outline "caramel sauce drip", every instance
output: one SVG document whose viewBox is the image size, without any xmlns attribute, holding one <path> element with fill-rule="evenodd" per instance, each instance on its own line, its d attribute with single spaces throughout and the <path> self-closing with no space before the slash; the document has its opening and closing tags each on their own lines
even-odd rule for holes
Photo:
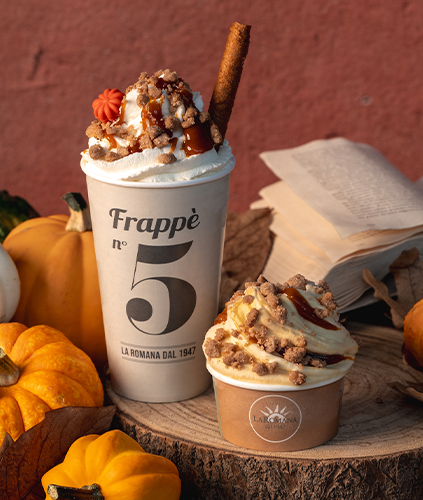
<svg viewBox="0 0 423 500">
<path fill-rule="evenodd" d="M 220 313 L 219 313 L 214 322 L 215 325 L 223 323 L 227 320 L 227 310 L 225 306 L 225 309 Z"/>
<path fill-rule="evenodd" d="M 104 138 L 108 140 L 110 145 L 109 149 L 117 148 L 118 145 L 116 140 L 114 136 L 109 134 L 104 133 Z"/>
<path fill-rule="evenodd" d="M 143 150 L 138 142 L 136 142 L 134 146 L 132 146 L 128 147 L 128 149 L 131 154 L 134 153 L 142 152 Z"/>
<path fill-rule="evenodd" d="M 184 130 L 185 139 L 182 145 L 182 148 L 185 153 L 187 157 L 194 155 L 201 154 L 212 149 L 214 147 L 214 143 L 209 134 L 206 127 L 202 123 L 197 123 L 192 126 Z"/>
<path fill-rule="evenodd" d="M 164 129 L 164 121 L 161 108 L 161 103 L 154 100 L 150 100 L 150 101 L 142 110 L 141 116 L 142 118 L 142 122 L 144 130 L 151 126 L 158 126 Z"/>
<path fill-rule="evenodd" d="M 124 121 L 124 117 L 126 105 L 126 101 L 124 102 L 122 102 L 119 113 L 119 117 L 115 125 L 121 125 Z"/>
<path fill-rule="evenodd" d="M 314 324 L 315 325 L 327 330 L 337 330 L 341 329 L 337 326 L 332 324 L 316 315 L 315 311 L 309 304 L 299 291 L 295 288 L 283 288 L 282 293 L 288 297 L 294 305 L 299 315 L 304 319 Z"/>
<path fill-rule="evenodd" d="M 184 130 L 185 139 L 183 143 L 182 147 L 187 157 L 203 153 L 210 150 L 214 147 L 214 143 L 206 126 L 198 122 L 192 126 Z M 166 89 L 169 95 L 176 94 L 180 97 L 186 109 L 190 107 L 195 107 L 193 100 L 193 94 L 184 85 L 180 86 L 179 84 L 181 80 L 179 79 L 175 82 L 166 82 L 160 77 L 156 85 L 159 89 Z M 156 123 L 160 126 L 165 129 L 162 117 L 162 124 Z"/>
<path fill-rule="evenodd" d="M 169 152 L 171 155 L 174 152 L 179 138 L 175 137 L 171 139 L 170 138 L 169 144 L 170 142 L 171 148 Z"/>
</svg>

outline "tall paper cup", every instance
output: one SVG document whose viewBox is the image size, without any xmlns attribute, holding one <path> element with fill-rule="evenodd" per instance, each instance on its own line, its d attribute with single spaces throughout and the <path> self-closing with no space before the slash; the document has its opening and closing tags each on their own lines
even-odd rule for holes
<svg viewBox="0 0 423 500">
<path fill-rule="evenodd" d="M 108 359 L 113 390 L 124 397 L 144 402 L 173 402 L 195 397 L 205 391 L 212 382 L 206 368 L 201 347 L 205 334 L 217 315 L 221 267 L 229 188 L 230 174 L 235 162 L 232 158 L 224 168 L 214 175 L 189 181 L 169 183 L 149 183 L 100 180 L 87 175 L 87 182 L 105 328 Z"/>
</svg>

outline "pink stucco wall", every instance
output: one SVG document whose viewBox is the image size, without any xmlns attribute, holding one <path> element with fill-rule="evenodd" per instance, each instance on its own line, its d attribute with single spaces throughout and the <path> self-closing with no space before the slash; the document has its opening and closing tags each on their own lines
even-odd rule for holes
<svg viewBox="0 0 423 500">
<path fill-rule="evenodd" d="M 257 198 L 259 189 L 275 179 L 258 158 L 260 151 L 293 147 L 318 138 L 341 136 L 370 144 L 378 149 L 413 181 L 423 174 L 423 63 L 423 3 L 419 0 L 254 0 L 180 0 L 176 2 L 95 2 L 88 0 L 20 0 L 16 2 L 0 0 L 0 78 L 2 94 L 0 99 L 1 133 L 0 188 L 24 197 L 43 215 L 68 211 L 60 197 L 67 191 L 80 191 L 86 196 L 85 179 L 79 167 L 80 151 L 86 147 L 85 129 L 92 119 L 91 102 L 107 87 L 124 89 L 136 80 L 141 71 L 153 72 L 168 67 L 178 72 L 194 89 L 202 92 L 207 108 L 230 25 L 235 21 L 252 25 L 250 49 L 227 135 L 237 160 L 231 183 L 230 208 L 242 212 Z"/>
</svg>

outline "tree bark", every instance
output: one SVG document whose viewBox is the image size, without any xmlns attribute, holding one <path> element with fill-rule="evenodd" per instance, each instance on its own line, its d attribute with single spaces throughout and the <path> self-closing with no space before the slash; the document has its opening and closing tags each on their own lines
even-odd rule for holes
<svg viewBox="0 0 423 500">
<path fill-rule="evenodd" d="M 339 499 L 346 500 L 411 500 L 423 498 L 423 403 L 399 394 L 389 386 L 396 381 L 404 385 L 423 382 L 423 374 L 404 364 L 401 354 L 402 333 L 393 329 L 352 323 L 346 326 L 358 339 L 361 345 L 354 365 L 345 381 L 340 427 L 337 436 L 325 445 L 297 452 L 274 453 L 254 451 L 238 447 L 224 440 L 219 433 L 214 396 L 211 388 L 199 397 L 178 403 L 152 404 L 133 401 L 117 396 L 108 385 L 107 394 L 117 406 L 116 425 L 138 441 L 146 451 L 165 456 L 177 465 L 182 481 L 182 500 L 196 499 L 215 500 L 219 499 L 256 500 L 268 499 L 305 500 Z"/>
</svg>

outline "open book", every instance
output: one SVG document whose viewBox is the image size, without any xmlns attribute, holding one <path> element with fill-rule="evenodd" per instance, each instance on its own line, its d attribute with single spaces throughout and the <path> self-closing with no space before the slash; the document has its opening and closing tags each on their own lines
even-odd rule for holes
<svg viewBox="0 0 423 500">
<path fill-rule="evenodd" d="M 388 266 L 405 250 L 417 247 L 423 255 L 423 192 L 420 181 L 413 183 L 398 170 L 380 153 L 372 147 L 340 138 L 325 140 L 317 140 L 300 147 L 287 150 L 264 152 L 260 156 L 265 163 L 281 180 L 260 190 L 261 200 L 253 203 L 251 209 L 267 206 L 273 209 L 273 217 L 270 228 L 275 236 L 273 247 L 263 273 L 268 280 L 281 283 L 295 274 L 299 273 L 314 281 L 326 279 L 342 312 L 372 301 L 372 295 L 363 296 L 369 287 L 362 278 L 363 268 L 369 269 L 376 278 L 381 280 L 389 274 Z"/>
</svg>

